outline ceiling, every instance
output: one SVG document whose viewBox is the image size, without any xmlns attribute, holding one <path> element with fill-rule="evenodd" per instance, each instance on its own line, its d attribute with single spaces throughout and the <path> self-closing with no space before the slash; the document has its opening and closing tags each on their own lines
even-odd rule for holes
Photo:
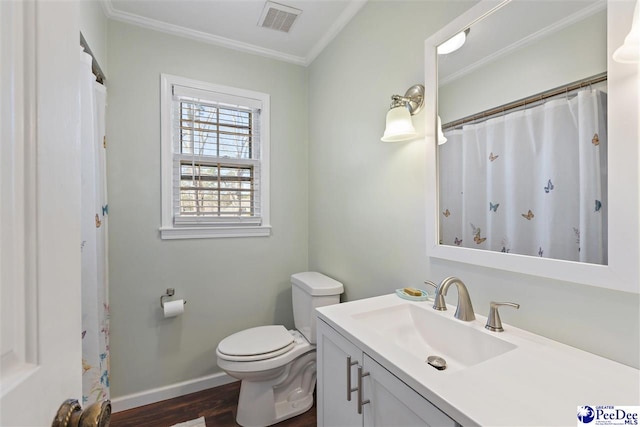
<svg viewBox="0 0 640 427">
<path fill-rule="evenodd" d="M 101 0 L 108 18 L 225 47 L 273 58 L 305 66 L 309 65 L 342 29 L 357 13 L 367 0 L 279 0 L 276 2 L 302 11 L 291 28 L 289 33 L 261 27 L 258 23 L 265 7 L 266 0 Z"/>
<path fill-rule="evenodd" d="M 438 56 L 438 70 L 439 84 L 443 85 L 463 76 L 492 61 L 496 60 L 521 48 L 577 23 L 595 14 L 606 10 L 607 1 L 601 0 L 534 1 L 528 0 L 511 2 L 472 25 L 465 44 L 458 50 L 450 54 Z"/>
</svg>

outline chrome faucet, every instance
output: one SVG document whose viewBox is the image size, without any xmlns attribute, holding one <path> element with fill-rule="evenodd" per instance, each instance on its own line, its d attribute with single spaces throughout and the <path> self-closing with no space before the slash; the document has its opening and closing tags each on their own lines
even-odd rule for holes
<svg viewBox="0 0 640 427">
<path fill-rule="evenodd" d="M 444 297 L 447 293 L 448 289 L 452 284 L 456 284 L 458 295 L 458 299 L 457 308 L 454 317 L 460 320 L 467 321 L 475 320 L 475 317 L 473 308 L 468 291 L 464 283 L 458 277 L 449 277 L 444 279 L 436 289 L 433 308 L 436 310 L 443 311 L 447 309 Z"/>
</svg>

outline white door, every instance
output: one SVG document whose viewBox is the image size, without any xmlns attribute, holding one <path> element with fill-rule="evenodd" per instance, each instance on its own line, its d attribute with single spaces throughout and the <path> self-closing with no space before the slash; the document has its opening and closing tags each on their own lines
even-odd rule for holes
<svg viewBox="0 0 640 427">
<path fill-rule="evenodd" d="M 61 403 L 68 398 L 81 399 L 80 220 L 79 114 L 78 83 L 79 33 L 77 2 L 40 0 L 32 1 L 0 1 L 0 329 L 0 426 L 46 426 L 51 424 Z"/>
</svg>

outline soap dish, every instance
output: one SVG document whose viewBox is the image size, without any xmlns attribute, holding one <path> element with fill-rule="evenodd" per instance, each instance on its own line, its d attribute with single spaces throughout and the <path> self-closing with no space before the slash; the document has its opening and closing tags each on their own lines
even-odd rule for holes
<svg viewBox="0 0 640 427">
<path fill-rule="evenodd" d="M 428 294 L 425 290 L 417 289 L 421 292 L 421 296 L 413 296 L 408 294 L 401 288 L 400 288 L 395 291 L 397 295 L 401 298 L 413 301 L 426 301 L 430 298 Z"/>
</svg>

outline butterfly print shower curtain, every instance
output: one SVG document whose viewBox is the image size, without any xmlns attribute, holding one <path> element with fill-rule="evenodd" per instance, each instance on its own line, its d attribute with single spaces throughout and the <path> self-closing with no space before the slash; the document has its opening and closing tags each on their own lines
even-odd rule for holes
<svg viewBox="0 0 640 427">
<path fill-rule="evenodd" d="M 607 140 L 606 93 L 586 88 L 573 96 L 548 101 L 542 105 L 510 113 L 444 133 L 449 142 L 439 147 L 440 211 L 440 238 L 442 244 L 607 265 Z"/>
</svg>

